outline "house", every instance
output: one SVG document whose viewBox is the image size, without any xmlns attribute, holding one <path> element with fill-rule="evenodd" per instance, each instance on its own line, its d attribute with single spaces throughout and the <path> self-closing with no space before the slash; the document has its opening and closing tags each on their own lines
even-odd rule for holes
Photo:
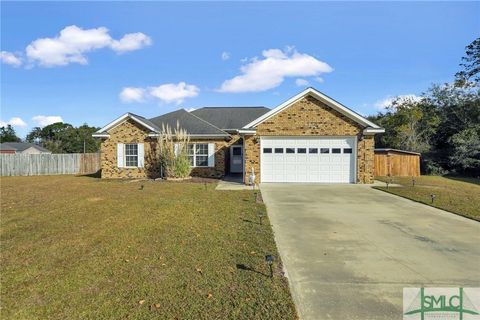
<svg viewBox="0 0 480 320">
<path fill-rule="evenodd" d="M 7 142 L 5 143 L 1 143 L 0 146 L 0 154 L 51 154 L 52 152 L 38 145 L 32 143 L 18 142 Z"/>
<path fill-rule="evenodd" d="M 256 182 L 372 183 L 374 178 L 374 135 L 385 130 L 352 110 L 313 88 L 308 88 L 272 110 L 261 107 L 203 108 L 188 112 L 182 109 L 149 119 L 130 113 L 125 114 L 97 131 L 94 136 L 102 139 L 101 149 L 102 155 L 102 178 L 141 178 L 148 177 L 148 156 L 163 125 L 176 126 L 177 121 L 190 135 L 190 141 L 194 147 L 189 149 L 193 168 L 192 175 L 219 178 L 231 173 L 241 173 L 245 183 L 249 183 L 249 176 L 254 172 Z"/>
</svg>

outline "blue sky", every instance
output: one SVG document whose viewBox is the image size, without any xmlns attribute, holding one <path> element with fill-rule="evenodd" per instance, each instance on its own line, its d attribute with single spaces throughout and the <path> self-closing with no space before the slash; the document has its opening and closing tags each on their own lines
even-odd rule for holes
<svg viewBox="0 0 480 320">
<path fill-rule="evenodd" d="M 154 2 L 131 3 L 127 2 L 1 2 L 1 122 L 13 124 L 22 138 L 32 127 L 60 119 L 75 125 L 85 123 L 101 127 L 127 111 L 151 117 L 183 107 L 260 105 L 274 107 L 308 86 L 312 86 L 359 112 L 366 115 L 375 113 L 383 100 L 396 95 L 418 95 L 432 84 L 452 81 L 466 45 L 478 37 L 480 29 L 480 2 L 365 2 L 314 3 L 310 2 L 248 2 L 238 3 L 198 2 L 194 3 Z"/>
</svg>

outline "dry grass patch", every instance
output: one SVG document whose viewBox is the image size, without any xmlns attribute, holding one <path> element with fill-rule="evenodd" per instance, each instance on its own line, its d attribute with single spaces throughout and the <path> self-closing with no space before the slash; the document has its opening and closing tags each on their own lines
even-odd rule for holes
<svg viewBox="0 0 480 320">
<path fill-rule="evenodd" d="M 263 204 L 257 203 L 250 191 L 214 191 L 216 184 L 148 182 L 128 183 L 120 181 L 104 181 L 94 178 L 66 176 L 45 176 L 41 177 L 6 177 L 1 179 L 1 275 L 1 311 L 3 319 L 264 319 L 293 319 L 296 315 L 286 279 L 277 272 L 273 280 L 267 277 L 268 269 L 264 261 L 264 254 L 271 253 L 278 256 L 267 217 L 262 225 L 256 223 L 258 211 L 265 211 Z M 237 267 L 244 264 L 248 269 Z"/>
<path fill-rule="evenodd" d="M 480 207 L 479 203 L 480 193 L 480 183 L 479 179 L 471 178 L 455 178 L 436 176 L 422 176 L 415 179 L 415 186 L 413 186 L 411 177 L 394 177 L 392 183 L 400 184 L 403 187 L 376 187 L 377 189 L 385 191 L 407 198 L 458 214 L 478 220 L 480 220 Z M 387 181 L 387 177 L 376 177 L 382 181 Z M 431 198 L 432 194 L 436 195 L 433 204 Z"/>
</svg>

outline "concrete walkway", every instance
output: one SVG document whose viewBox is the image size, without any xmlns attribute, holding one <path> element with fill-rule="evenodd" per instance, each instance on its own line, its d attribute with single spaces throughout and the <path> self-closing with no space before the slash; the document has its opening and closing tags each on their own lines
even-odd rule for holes
<svg viewBox="0 0 480 320">
<path fill-rule="evenodd" d="M 221 180 L 219 182 L 216 188 L 216 190 L 252 190 L 252 187 L 244 184 L 243 182 L 243 178 L 241 174 L 236 174 L 234 175 L 230 175 L 226 176 Z"/>
<path fill-rule="evenodd" d="M 302 319 L 402 319 L 402 288 L 407 287 L 449 287 L 453 286 L 480 287 L 480 223 L 440 210 L 361 185 L 317 185 L 287 184 L 262 184 L 261 189 L 280 253 L 286 269 L 294 299 Z"/>
</svg>

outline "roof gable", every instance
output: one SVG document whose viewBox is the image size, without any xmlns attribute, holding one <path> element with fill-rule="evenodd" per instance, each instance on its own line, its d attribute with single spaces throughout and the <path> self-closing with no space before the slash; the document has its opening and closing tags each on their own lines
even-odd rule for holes
<svg viewBox="0 0 480 320">
<path fill-rule="evenodd" d="M 244 126 L 245 129 L 252 128 L 257 126 L 268 119 L 284 110 L 294 104 L 294 103 L 307 96 L 312 96 L 322 102 L 349 118 L 365 127 L 370 127 L 376 129 L 382 129 L 377 125 L 350 109 L 315 89 L 310 87 L 288 100 L 278 106 L 267 113 L 261 116 Z"/>
<path fill-rule="evenodd" d="M 129 119 L 131 119 L 148 129 L 155 133 L 159 131 L 159 128 L 153 123 L 149 120 L 141 116 L 130 113 L 126 113 L 108 124 L 93 134 L 93 136 L 100 137 L 108 135 L 108 131 L 124 122 L 125 121 Z"/>
</svg>

